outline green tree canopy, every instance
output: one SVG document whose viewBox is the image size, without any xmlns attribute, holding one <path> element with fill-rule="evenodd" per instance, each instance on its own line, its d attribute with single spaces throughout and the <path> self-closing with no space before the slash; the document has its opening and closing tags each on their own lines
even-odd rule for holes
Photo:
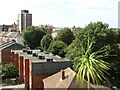
<svg viewBox="0 0 120 90">
<path fill-rule="evenodd" d="M 26 45 L 30 47 L 32 49 L 37 48 L 35 47 L 39 47 L 42 37 L 46 34 L 46 28 L 45 30 L 42 26 L 42 28 L 40 27 L 30 26 L 32 27 L 28 27 L 23 33 L 23 41 L 24 45 Z"/>
<path fill-rule="evenodd" d="M 43 37 L 41 41 L 41 47 L 44 51 L 48 51 L 47 50 L 49 47 L 52 40 L 53 40 L 51 35 L 48 34 L 44 36 Z"/>
<path fill-rule="evenodd" d="M 99 50 L 101 48 L 107 45 L 109 45 L 112 50 L 114 46 L 114 49 L 118 48 L 117 47 L 116 35 L 113 30 L 112 30 L 108 28 L 108 24 L 104 23 L 104 25 L 102 22 L 98 22 L 96 23 L 91 23 L 89 24 L 84 28 L 77 33 L 76 38 L 73 42 L 68 48 L 68 51 L 66 55 L 67 56 L 71 59 L 73 59 L 72 57 L 78 56 L 77 55 L 76 53 L 81 51 L 80 50 L 79 48 L 81 48 L 80 45 L 80 44 L 84 45 L 84 48 L 88 47 L 87 46 L 88 35 L 89 33 L 90 41 L 92 41 L 92 39 L 95 43 L 92 50 L 93 51 Z M 79 55 L 80 53 L 77 54 Z"/>
<path fill-rule="evenodd" d="M 65 54 L 64 50 L 67 46 L 68 45 L 61 41 L 52 41 L 48 49 L 48 51 L 54 54 L 54 55 L 58 55 L 62 57 L 64 57 Z"/>
<path fill-rule="evenodd" d="M 8 64 L 6 64 L 2 66 L 2 70 L 3 78 L 14 78 L 19 76 L 19 73 L 18 69 L 14 64 L 10 63 Z"/>
<path fill-rule="evenodd" d="M 45 25 L 46 26 L 42 25 L 38 27 L 40 28 L 46 32 L 47 33 L 49 33 L 49 28 Z"/>
<path fill-rule="evenodd" d="M 111 76 L 109 76 L 109 78 L 113 85 L 115 83 L 119 84 L 118 80 L 118 76 L 120 79 L 120 76 L 117 75 L 120 75 L 120 73 L 118 73 L 120 66 L 120 65 L 118 65 L 120 62 L 120 57 L 119 53 L 120 51 L 117 45 L 117 37 L 115 33 L 115 31 L 112 31 L 114 30 L 108 28 L 109 25 L 105 23 L 99 22 L 95 22 L 97 23 L 91 23 L 89 24 L 84 28 L 78 32 L 75 39 L 71 45 L 66 49 L 66 57 L 73 61 L 74 63 L 74 61 L 77 57 L 79 58 L 83 56 L 88 46 L 88 36 L 90 37 L 89 42 L 90 42 L 94 41 L 94 45 L 93 43 L 91 50 L 91 53 L 93 53 L 100 50 L 103 47 L 107 46 L 107 49 L 105 49 L 106 52 L 103 58 L 103 60 L 108 62 L 109 64 L 110 70 L 108 71 Z M 107 55 L 108 57 L 105 56 Z M 76 62 L 79 63 L 81 62 Z"/>
<path fill-rule="evenodd" d="M 73 32 L 70 32 L 72 31 L 68 28 L 64 28 L 64 29 L 58 32 L 57 39 L 58 40 L 62 41 L 68 45 L 71 44 L 74 38 Z"/>
</svg>

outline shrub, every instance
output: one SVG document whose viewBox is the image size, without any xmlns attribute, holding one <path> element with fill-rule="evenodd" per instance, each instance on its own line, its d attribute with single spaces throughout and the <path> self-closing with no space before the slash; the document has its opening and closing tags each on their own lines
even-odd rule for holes
<svg viewBox="0 0 120 90">
<path fill-rule="evenodd" d="M 2 66 L 2 70 L 3 78 L 14 78 L 19 76 L 19 72 L 17 67 L 12 63 L 7 63 L 9 64 L 6 64 Z"/>
</svg>

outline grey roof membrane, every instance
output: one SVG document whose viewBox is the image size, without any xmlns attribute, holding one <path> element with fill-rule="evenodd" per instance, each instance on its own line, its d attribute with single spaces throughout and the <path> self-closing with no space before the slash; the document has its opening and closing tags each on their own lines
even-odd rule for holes
<svg viewBox="0 0 120 90">
<path fill-rule="evenodd" d="M 42 56 L 45 56 L 45 58 L 53 58 L 53 61 L 56 62 L 69 61 L 71 61 L 65 58 L 61 58 L 60 56 L 56 55 L 54 55 L 51 53 L 40 52 L 40 50 L 32 50 L 32 52 Z M 40 59 L 37 57 L 33 57 L 32 54 L 28 54 L 25 52 L 22 51 L 24 50 L 15 50 L 13 51 L 21 56 L 23 56 L 23 57 L 32 61 L 32 63 L 34 63 L 38 62 L 36 63 L 41 62 L 46 62 L 46 59 Z"/>
<path fill-rule="evenodd" d="M 32 61 L 32 74 L 33 76 L 46 75 L 50 75 L 56 73 L 62 69 L 64 69 L 68 67 L 72 67 L 71 61 L 65 58 L 60 58 L 62 57 L 52 55 L 51 53 L 49 54 L 45 54 L 45 52 L 40 52 L 40 50 L 32 50 L 33 53 L 37 53 L 38 55 L 45 56 L 45 59 L 40 59 L 37 57 L 33 57 L 32 54 L 28 54 L 24 52 L 21 50 L 15 50 L 13 51 L 21 56 L 23 56 L 23 57 Z M 53 59 L 53 61 L 51 62 L 47 62 L 46 58 Z"/>
</svg>

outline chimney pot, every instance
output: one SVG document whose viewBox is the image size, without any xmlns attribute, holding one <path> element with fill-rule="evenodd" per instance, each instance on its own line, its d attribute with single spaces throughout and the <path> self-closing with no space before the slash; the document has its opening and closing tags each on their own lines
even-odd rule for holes
<svg viewBox="0 0 120 90">
<path fill-rule="evenodd" d="M 65 78 L 65 71 L 63 70 L 61 70 L 62 74 L 62 80 L 66 79 Z"/>
</svg>

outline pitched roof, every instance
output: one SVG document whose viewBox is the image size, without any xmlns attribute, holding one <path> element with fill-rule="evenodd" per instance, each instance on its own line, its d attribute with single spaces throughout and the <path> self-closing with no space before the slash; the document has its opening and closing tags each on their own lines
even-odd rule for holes
<svg viewBox="0 0 120 90">
<path fill-rule="evenodd" d="M 80 83 L 77 83 L 76 77 L 76 73 L 70 68 L 69 67 L 65 69 L 64 68 L 65 74 L 65 79 L 62 79 L 62 72 L 61 71 L 51 76 L 46 78 L 43 80 L 44 84 L 44 88 L 80 88 Z M 87 83 L 85 80 L 85 83 L 84 88 L 87 88 Z M 89 87 L 94 88 L 92 86 Z M 93 88 L 92 90 L 94 90 Z"/>
<path fill-rule="evenodd" d="M 7 49 L 16 50 L 20 50 L 24 48 L 24 46 L 21 46 L 23 45 L 10 41 L 12 42 L 6 42 L 2 44 L 0 44 L 0 50 Z"/>
<path fill-rule="evenodd" d="M 70 85 L 72 81 L 75 76 L 76 73 L 73 71 L 68 67 L 68 68 L 63 71 L 65 71 L 65 75 L 66 77 L 63 81 L 61 77 L 62 77 L 61 74 L 62 76 L 61 71 L 43 80 L 43 81 L 45 84 L 45 88 L 62 88 L 60 87 L 64 88 L 68 88 Z"/>
</svg>

